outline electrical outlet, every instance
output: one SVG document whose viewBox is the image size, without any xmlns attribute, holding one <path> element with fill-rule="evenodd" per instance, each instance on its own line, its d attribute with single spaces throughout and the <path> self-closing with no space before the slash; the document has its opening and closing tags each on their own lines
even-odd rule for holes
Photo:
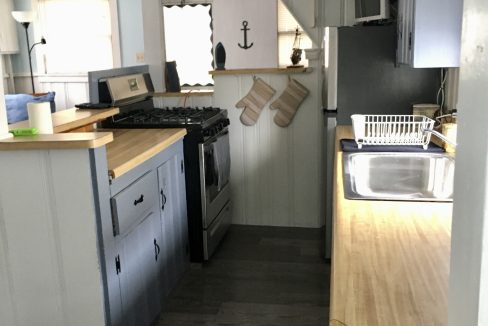
<svg viewBox="0 0 488 326">
<path fill-rule="evenodd" d="M 144 54 L 143 52 L 139 52 L 137 53 L 136 54 L 136 62 L 139 63 L 144 63 L 145 57 L 144 59 Z"/>
</svg>

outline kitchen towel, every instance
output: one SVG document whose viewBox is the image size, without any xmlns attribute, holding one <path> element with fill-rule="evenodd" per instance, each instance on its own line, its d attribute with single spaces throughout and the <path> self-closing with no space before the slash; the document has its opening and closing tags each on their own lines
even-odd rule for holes
<svg viewBox="0 0 488 326">
<path fill-rule="evenodd" d="M 51 115 L 51 106 L 49 102 L 42 102 L 40 103 L 27 103 L 27 108 L 30 128 L 36 128 L 39 134 L 53 134 L 53 127 Z"/>
<path fill-rule="evenodd" d="M 250 126 L 254 125 L 257 121 L 262 110 L 267 102 L 272 98 L 275 93 L 274 89 L 260 78 L 254 78 L 254 83 L 249 93 L 245 96 L 236 104 L 236 108 L 244 108 L 244 109 L 240 117 L 241 122 L 246 126 Z"/>
<path fill-rule="evenodd" d="M 300 83 L 294 79 L 290 78 L 288 84 L 286 88 L 283 92 L 274 102 L 270 104 L 270 109 L 278 109 L 277 113 L 274 117 L 274 121 L 278 126 L 282 127 L 286 127 L 290 124 L 296 113 L 300 105 L 308 95 L 309 93 L 308 89 Z"/>
<path fill-rule="evenodd" d="M 226 185 L 229 180 L 230 170 L 230 164 L 229 135 L 228 133 L 218 138 L 211 146 L 214 148 L 212 148 L 214 164 L 214 172 L 217 177 L 217 190 L 219 191 Z"/>
</svg>

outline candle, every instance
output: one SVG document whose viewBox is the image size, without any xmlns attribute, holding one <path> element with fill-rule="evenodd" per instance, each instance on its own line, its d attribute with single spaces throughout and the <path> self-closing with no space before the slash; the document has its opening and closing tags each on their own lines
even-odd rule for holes
<svg viewBox="0 0 488 326">
<path fill-rule="evenodd" d="M 49 102 L 41 102 L 39 103 L 27 103 L 27 107 L 29 120 L 29 124 L 30 128 L 36 128 L 39 134 L 53 134 L 53 128 L 51 114 L 51 108 Z"/>
</svg>

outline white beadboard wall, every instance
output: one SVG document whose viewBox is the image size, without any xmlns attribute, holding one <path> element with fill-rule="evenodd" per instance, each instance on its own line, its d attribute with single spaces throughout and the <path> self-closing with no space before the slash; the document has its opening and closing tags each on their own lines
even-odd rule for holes
<svg viewBox="0 0 488 326">
<path fill-rule="evenodd" d="M 104 302 L 100 262 L 98 257 L 96 224 L 90 158 L 87 150 L 54 150 L 44 151 L 28 150 L 26 151 L 2 151 L 0 158 L 0 178 L 2 184 L 0 194 L 0 325 L 60 325 L 105 325 Z"/>
<path fill-rule="evenodd" d="M 37 93 L 48 92 L 52 91 L 56 92 L 55 100 L 56 104 L 56 110 L 58 111 L 74 107 L 75 104 L 81 103 L 89 101 L 88 90 L 88 80 L 87 76 L 80 75 L 74 76 L 54 76 L 39 76 L 34 79 Z M 14 79 L 15 89 L 15 93 L 32 93 L 30 75 L 15 75 Z"/>
<path fill-rule="evenodd" d="M 316 72 L 309 74 L 291 75 L 310 90 L 308 98 L 303 102 L 290 126 L 286 128 L 279 127 L 273 121 L 275 111 L 270 110 L 268 105 L 281 94 L 288 82 L 287 75 L 260 75 L 261 78 L 276 90 L 276 94 L 264 109 L 256 125 L 250 127 L 242 125 L 239 119 L 242 110 L 235 108 L 235 103 L 249 92 L 253 82 L 252 75 L 234 75 L 216 76 L 215 83 L 214 105 L 228 109 L 230 122 L 230 140 L 232 165 L 231 174 L 233 209 L 233 223 L 238 224 L 279 226 L 318 227 L 323 225 L 323 206 L 322 193 L 324 165 L 322 161 L 322 116 L 316 82 Z"/>
<path fill-rule="evenodd" d="M 251 127 L 243 126 L 239 119 L 242 110 L 235 108 L 235 103 L 249 92 L 253 82 L 252 75 L 227 75 L 215 77 L 214 96 L 195 96 L 185 97 L 165 98 L 154 98 L 155 107 L 192 106 L 215 106 L 227 109 L 231 123 L 230 128 L 232 198 L 234 207 L 233 224 L 281 226 L 318 227 L 323 226 L 323 175 L 325 168 L 322 152 L 323 142 L 322 138 L 323 130 L 321 103 L 320 67 L 315 66 L 311 73 L 289 75 L 306 86 L 311 91 L 308 97 L 301 105 L 291 125 L 287 128 L 281 128 L 274 124 L 273 119 L 275 112 L 269 109 L 269 104 L 280 95 L 287 85 L 288 76 L 283 74 L 264 74 L 259 76 L 276 90 L 276 94 L 264 109 L 256 125 Z M 88 101 L 88 89 L 86 80 L 82 77 L 41 77 L 36 79 L 36 88 L 39 92 L 56 91 L 56 110 L 71 108 L 74 104 Z M 16 76 L 15 81 L 16 93 L 29 92 L 30 80 L 28 76 Z"/>
<path fill-rule="evenodd" d="M 278 127 L 273 121 L 274 111 L 270 110 L 268 105 L 281 94 L 287 84 L 287 75 L 269 74 L 259 76 L 276 90 L 276 94 L 263 111 L 256 125 L 252 127 L 243 126 L 239 119 L 242 110 L 235 108 L 235 103 L 249 92 L 253 82 L 251 75 L 229 75 L 215 77 L 215 96 L 191 96 L 186 99 L 186 106 L 215 106 L 227 109 L 231 123 L 230 130 L 230 139 L 232 166 L 231 173 L 233 209 L 233 224 L 281 226 L 318 227 L 323 225 L 323 206 L 322 191 L 325 167 L 322 156 L 322 121 L 320 88 L 317 84 L 319 69 L 315 69 L 312 73 L 291 75 L 307 87 L 310 91 L 308 98 L 302 103 L 291 125 L 287 128 Z M 57 110 L 73 107 L 74 104 L 88 101 L 87 83 L 81 80 L 64 82 L 50 77 L 49 82 L 41 82 L 36 86 L 39 91 L 56 91 L 56 104 Z M 154 98 L 155 107 L 164 107 L 183 106 L 185 97 L 165 98 Z M 31 80 L 27 77 L 16 77 L 16 92 L 29 92 Z"/>
</svg>

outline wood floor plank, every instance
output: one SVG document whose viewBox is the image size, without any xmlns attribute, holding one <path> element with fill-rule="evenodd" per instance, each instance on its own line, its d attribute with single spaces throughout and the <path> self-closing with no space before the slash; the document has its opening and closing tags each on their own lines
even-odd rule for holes
<svg viewBox="0 0 488 326">
<path fill-rule="evenodd" d="M 200 266 L 193 266 L 179 283 L 168 299 L 164 310 L 155 326 L 202 325 L 237 325 L 246 326 L 276 325 L 285 326 L 289 325 L 316 326 L 328 324 L 330 273 L 330 264 L 326 263 L 323 257 L 323 229 L 286 228 L 278 227 L 246 226 L 233 225 L 223 242 L 210 261 Z"/>
</svg>

